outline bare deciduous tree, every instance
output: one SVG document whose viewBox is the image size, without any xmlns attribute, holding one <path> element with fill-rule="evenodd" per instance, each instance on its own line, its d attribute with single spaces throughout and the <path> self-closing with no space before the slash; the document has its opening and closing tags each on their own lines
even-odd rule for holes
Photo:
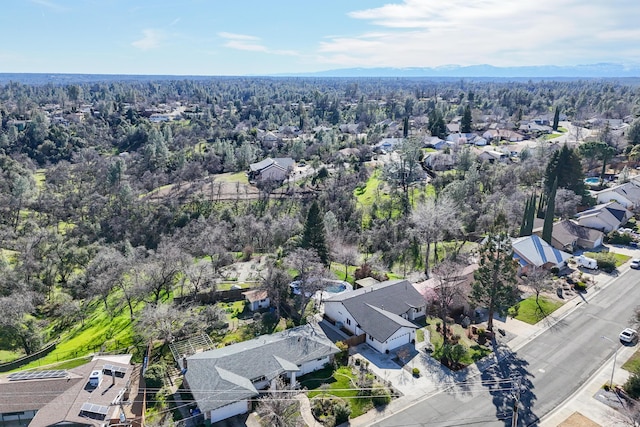
<svg viewBox="0 0 640 427">
<path fill-rule="evenodd" d="M 436 301 L 433 302 L 439 307 L 439 313 L 442 323 L 442 332 L 444 344 L 447 344 L 447 320 L 450 308 L 453 303 L 458 297 L 462 296 L 464 283 L 466 279 L 463 274 L 464 265 L 451 259 L 447 259 L 434 269 L 434 276 L 437 282 L 435 290 L 435 295 Z"/>
<path fill-rule="evenodd" d="M 529 288 L 534 292 L 538 312 L 543 316 L 547 316 L 539 301 L 541 293 L 551 289 L 552 285 L 552 278 L 550 273 L 546 269 L 534 267 L 533 269 L 527 272 L 527 274 L 522 276 L 523 284 Z"/>
<path fill-rule="evenodd" d="M 298 402 L 291 392 L 285 390 L 285 383 L 278 377 L 274 384 L 267 394 L 262 397 L 258 404 L 257 412 L 264 426 L 285 427 L 300 427 L 305 425 L 300 415 L 299 406 Z"/>
<path fill-rule="evenodd" d="M 429 199 L 417 205 L 412 214 L 412 220 L 415 232 L 426 246 L 425 263 L 424 273 L 428 279 L 430 272 L 430 265 L 429 260 L 432 244 L 436 245 L 444 237 L 447 232 L 456 232 L 461 229 L 462 224 L 457 215 L 456 205 L 449 197 L 441 197 L 438 199 Z"/>
<path fill-rule="evenodd" d="M 298 272 L 297 280 L 298 284 L 300 303 L 299 310 L 301 319 L 304 315 L 305 309 L 308 302 L 312 295 L 322 287 L 322 279 L 325 275 L 325 270 L 321 261 L 317 254 L 314 250 L 298 248 L 289 255 L 286 259 L 287 264 L 292 268 Z"/>
</svg>

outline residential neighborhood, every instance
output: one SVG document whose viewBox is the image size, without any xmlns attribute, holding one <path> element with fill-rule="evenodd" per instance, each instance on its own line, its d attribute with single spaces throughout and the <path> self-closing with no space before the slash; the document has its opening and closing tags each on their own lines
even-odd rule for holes
<svg viewBox="0 0 640 427">
<path fill-rule="evenodd" d="M 53 85 L 0 82 L 0 196 L 2 200 L 0 270 L 0 427 L 63 425 L 199 426 L 342 425 L 432 425 L 468 418 L 477 425 L 516 420 L 514 425 L 564 425 L 587 418 L 601 426 L 610 413 L 624 420 L 634 414 L 637 340 L 620 341 L 621 330 L 638 328 L 636 271 L 640 261 L 640 176 L 638 172 L 640 123 L 634 112 L 630 86 L 618 82 L 605 92 L 620 111 L 595 103 L 588 108 L 570 100 L 610 86 L 600 82 L 504 82 L 460 81 L 254 78 L 250 92 L 243 78 L 200 80 L 107 81 Z M 608 385 L 588 394 L 605 369 L 615 371 Z M 518 411 L 513 411 L 516 388 L 519 394 Z M 443 411 L 424 411 L 432 403 Z"/>
</svg>

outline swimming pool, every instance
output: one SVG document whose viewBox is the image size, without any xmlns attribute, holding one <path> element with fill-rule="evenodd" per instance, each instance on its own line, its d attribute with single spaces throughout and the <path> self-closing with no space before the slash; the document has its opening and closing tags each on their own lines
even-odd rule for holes
<svg viewBox="0 0 640 427">
<path fill-rule="evenodd" d="M 346 285 L 342 284 L 334 284 L 336 285 L 327 286 L 324 290 L 329 293 L 338 293 L 342 292 L 346 290 Z"/>
<path fill-rule="evenodd" d="M 585 183 L 589 185 L 598 185 L 600 182 L 600 178 L 596 177 L 589 177 L 584 180 Z"/>
</svg>

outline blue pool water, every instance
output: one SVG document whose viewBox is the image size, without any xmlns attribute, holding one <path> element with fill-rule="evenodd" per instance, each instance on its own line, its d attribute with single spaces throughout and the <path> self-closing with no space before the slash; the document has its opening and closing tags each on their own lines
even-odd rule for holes
<svg viewBox="0 0 640 427">
<path fill-rule="evenodd" d="M 591 185 L 596 185 L 600 183 L 600 179 L 596 177 L 589 177 L 584 180 L 585 183 Z"/>
<path fill-rule="evenodd" d="M 342 292 L 346 290 L 346 286 L 343 284 L 339 284 L 335 285 L 332 285 L 325 288 L 325 291 L 329 293 L 338 293 Z"/>
</svg>

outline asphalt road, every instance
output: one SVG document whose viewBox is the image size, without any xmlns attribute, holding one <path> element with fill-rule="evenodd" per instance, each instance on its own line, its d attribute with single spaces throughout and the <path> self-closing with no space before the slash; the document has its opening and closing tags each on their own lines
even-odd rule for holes
<svg viewBox="0 0 640 427">
<path fill-rule="evenodd" d="M 472 378 L 448 390 L 429 397 L 398 413 L 373 424 L 377 426 L 396 427 L 428 426 L 433 427 L 456 426 L 512 426 L 514 395 L 519 377 L 520 385 L 520 401 L 517 426 L 533 426 L 538 424 L 541 418 L 563 402 L 587 380 L 616 350 L 619 332 L 629 325 L 635 308 L 640 304 L 640 270 L 627 270 L 603 289 L 593 290 L 594 296 L 581 301 L 577 297 L 567 304 L 578 304 L 575 310 L 514 353 L 504 346 L 495 349 L 505 357 L 500 363 L 483 372 L 480 378 Z M 600 337 L 605 336 L 614 341 L 616 345 Z"/>
</svg>

